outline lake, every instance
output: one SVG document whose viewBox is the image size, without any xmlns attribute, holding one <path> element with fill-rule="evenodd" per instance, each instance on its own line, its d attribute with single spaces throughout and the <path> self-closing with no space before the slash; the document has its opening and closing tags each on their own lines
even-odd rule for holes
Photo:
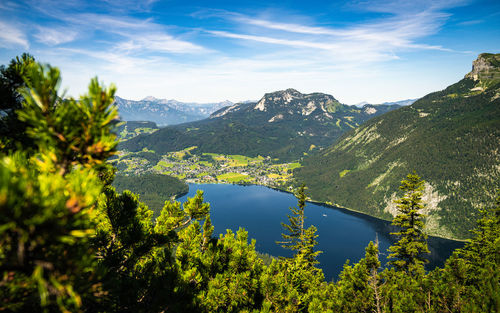
<svg viewBox="0 0 500 313">
<path fill-rule="evenodd" d="M 197 190 L 204 190 L 204 200 L 211 204 L 211 219 L 214 226 L 214 235 L 225 233 L 228 228 L 235 232 L 241 227 L 248 231 L 249 237 L 256 240 L 256 250 L 276 256 L 291 256 L 290 251 L 280 247 L 275 242 L 281 240 L 282 227 L 281 222 L 288 223 L 287 215 L 291 213 L 289 207 L 298 205 L 296 198 L 291 194 L 275 190 L 262 186 L 245 186 L 225 184 L 189 184 L 189 193 L 177 200 L 182 202 L 186 201 L 187 197 L 193 197 Z M 364 255 L 364 250 L 370 241 L 375 241 L 377 237 L 379 242 L 380 258 L 383 265 L 386 261 L 387 249 L 394 241 L 389 234 L 391 230 L 390 222 L 385 221 L 347 210 L 308 202 L 305 208 L 306 226 L 313 225 L 318 229 L 317 250 L 323 251 L 318 258 L 327 280 L 337 279 L 347 259 L 354 263 L 359 261 Z M 443 265 L 444 261 L 449 257 L 454 249 L 462 247 L 464 243 L 430 236 L 428 243 L 430 251 L 428 270 Z"/>
</svg>

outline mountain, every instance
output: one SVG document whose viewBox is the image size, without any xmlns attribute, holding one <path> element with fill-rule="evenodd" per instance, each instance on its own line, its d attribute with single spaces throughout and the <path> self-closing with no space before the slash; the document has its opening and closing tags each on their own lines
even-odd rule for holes
<svg viewBox="0 0 500 313">
<path fill-rule="evenodd" d="M 405 106 L 413 104 L 417 99 L 405 99 L 407 100 L 402 100 L 390 102 L 385 102 L 381 104 L 372 104 L 376 106 L 379 105 L 392 105 Z M 370 104 L 369 102 L 363 101 L 362 102 L 355 104 L 355 106 L 360 107 Z"/>
<path fill-rule="evenodd" d="M 500 181 L 500 54 L 481 54 L 473 64 L 473 70 L 461 80 L 442 91 L 432 93 L 407 106 L 372 119 L 358 128 L 347 133 L 335 144 L 303 162 L 304 166 L 294 172 L 295 179 L 309 186 L 309 194 L 314 200 L 325 201 L 385 219 L 392 219 L 397 209 L 392 201 L 399 195 L 395 191 L 406 174 L 414 170 L 426 180 L 424 198 L 427 203 L 425 211 L 428 216 L 426 226 L 430 234 L 453 238 L 468 238 L 478 216 L 477 209 L 493 204 L 495 193 Z"/>
<path fill-rule="evenodd" d="M 366 105 L 372 105 L 376 106 L 383 105 L 390 105 L 405 106 L 413 104 L 414 102 L 418 100 L 419 99 L 407 99 L 403 100 L 389 102 L 385 102 L 380 104 L 372 104 L 366 101 L 364 101 L 354 104 L 354 106 L 358 107 L 362 107 Z"/>
<path fill-rule="evenodd" d="M 160 99 L 149 96 L 138 101 L 124 99 L 119 97 L 115 97 L 115 104 L 118 108 L 120 118 L 125 121 L 152 121 L 161 126 L 178 124 L 186 122 L 198 120 L 206 118 L 213 112 L 225 106 L 234 104 L 230 101 L 226 101 L 215 103 L 185 103 L 174 100 Z"/>
<path fill-rule="evenodd" d="M 197 146 L 199 152 L 209 152 L 229 154 L 240 154 L 250 156 L 270 156 L 284 160 L 291 160 L 298 159 L 310 151 L 330 145 L 343 133 L 348 130 L 356 127 L 370 118 L 396 108 L 398 106 L 379 106 L 367 105 L 361 108 L 342 104 L 330 95 L 319 93 L 303 94 L 293 89 L 279 91 L 265 94 L 258 102 L 240 103 L 225 107 L 213 113 L 208 119 L 164 128 L 150 135 L 142 135 L 122 143 L 121 148 L 127 149 L 131 151 L 139 151 L 146 147 L 160 153 L 179 150 L 192 146 Z"/>
<path fill-rule="evenodd" d="M 390 102 L 385 102 L 381 104 L 383 105 L 392 105 L 407 106 L 412 104 L 419 99 L 405 99 L 407 100 L 402 100 Z"/>
</svg>

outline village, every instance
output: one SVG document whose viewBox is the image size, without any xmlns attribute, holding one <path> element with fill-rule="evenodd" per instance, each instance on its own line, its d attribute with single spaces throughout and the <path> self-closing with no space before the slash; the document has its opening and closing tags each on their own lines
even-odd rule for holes
<svg viewBox="0 0 500 313">
<path fill-rule="evenodd" d="M 279 163 L 277 159 L 273 159 L 268 156 L 249 157 L 240 155 L 227 155 L 211 153 L 194 154 L 197 147 L 191 147 L 180 151 L 170 152 L 158 158 L 159 160 L 143 157 L 145 153 L 154 154 L 154 151 L 145 151 L 134 153 L 126 151 L 118 151 L 117 158 L 113 161 L 122 175 L 140 175 L 144 173 L 155 173 L 173 176 L 190 183 L 222 183 L 245 184 L 255 184 L 278 188 L 286 187 L 292 176 L 293 169 L 300 167 L 300 163 Z"/>
</svg>

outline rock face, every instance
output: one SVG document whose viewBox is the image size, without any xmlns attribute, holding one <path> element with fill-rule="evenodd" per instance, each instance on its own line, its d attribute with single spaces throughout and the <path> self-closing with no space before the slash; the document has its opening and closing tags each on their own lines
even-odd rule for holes
<svg viewBox="0 0 500 313">
<path fill-rule="evenodd" d="M 491 80 L 500 79 L 499 67 L 500 63 L 500 54 L 494 54 L 484 53 L 479 55 L 477 59 L 473 62 L 472 71 L 465 75 L 465 78 L 470 78 L 475 81 L 484 80 Z"/>
<path fill-rule="evenodd" d="M 268 93 L 267 93 L 256 103 L 254 103 L 253 109 L 262 112 L 269 112 L 282 111 L 282 113 L 306 115 L 309 115 L 316 110 L 320 110 L 316 113 L 331 113 L 335 112 L 335 108 L 342 106 L 333 96 L 327 94 L 319 93 L 303 94 L 294 89 L 290 89 Z M 238 109 L 233 106 L 231 110 L 224 109 L 213 113 L 211 117 L 218 117 L 238 110 L 244 108 L 244 104 L 239 104 Z"/>
<path fill-rule="evenodd" d="M 158 152 L 174 151 L 197 145 L 199 151 L 252 156 L 270 156 L 284 160 L 297 160 L 310 152 L 311 145 L 319 149 L 330 144 L 347 130 L 354 128 L 372 117 L 399 107 L 397 106 L 367 106 L 359 108 L 342 104 L 331 95 L 320 93 L 303 94 L 293 88 L 265 94 L 258 102 L 240 103 L 225 107 L 211 114 L 210 119 L 165 128 L 147 137 L 135 138 L 123 145 L 128 149 L 134 151 L 147 147 Z"/>
<path fill-rule="evenodd" d="M 286 89 L 288 90 L 277 91 L 272 93 L 268 93 L 263 96 L 259 102 L 255 105 L 254 110 L 267 111 L 267 106 L 271 106 L 273 111 L 283 109 L 292 112 L 289 114 L 295 114 L 308 115 L 317 109 L 321 110 L 323 112 L 329 112 L 329 109 L 340 104 L 333 96 L 321 93 L 303 94 L 294 89 Z"/>
<path fill-rule="evenodd" d="M 410 172 L 414 170 L 427 182 L 424 194 L 427 205 L 427 230 L 429 234 L 460 239 L 467 238 L 479 215 L 478 209 L 494 206 L 495 193 L 500 181 L 500 81 L 496 78 L 500 68 L 500 54 L 482 54 L 474 63 L 473 71 L 460 81 L 441 91 L 429 94 L 412 104 L 376 117 L 343 135 L 341 140 L 312 157 L 305 160 L 302 168 L 296 170 L 294 176 L 309 187 L 309 194 L 314 200 L 327 201 L 381 218 L 392 219 L 395 208 L 393 200 L 398 197 L 398 188 L 402 179 Z"/>
</svg>

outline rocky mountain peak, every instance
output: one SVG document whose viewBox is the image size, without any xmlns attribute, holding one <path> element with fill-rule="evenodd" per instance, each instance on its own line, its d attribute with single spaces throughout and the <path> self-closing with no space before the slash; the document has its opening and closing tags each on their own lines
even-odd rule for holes
<svg viewBox="0 0 500 313">
<path fill-rule="evenodd" d="M 500 54 L 481 53 L 477 59 L 473 61 L 472 67 L 472 71 L 465 75 L 466 78 L 470 78 L 476 81 L 483 80 L 500 79 Z"/>
<path fill-rule="evenodd" d="M 158 99 L 152 96 L 148 96 L 144 98 L 140 101 L 145 101 L 150 102 L 157 101 Z"/>
<path fill-rule="evenodd" d="M 308 115 L 317 109 L 323 112 L 330 112 L 330 108 L 333 103 L 339 103 L 333 96 L 321 93 L 303 94 L 296 90 L 291 88 L 288 89 L 277 91 L 270 93 L 266 93 L 254 107 L 255 110 L 263 111 L 267 111 L 271 108 L 275 110 L 282 110 L 286 111 L 290 114 L 297 113 L 304 115 Z"/>
</svg>

